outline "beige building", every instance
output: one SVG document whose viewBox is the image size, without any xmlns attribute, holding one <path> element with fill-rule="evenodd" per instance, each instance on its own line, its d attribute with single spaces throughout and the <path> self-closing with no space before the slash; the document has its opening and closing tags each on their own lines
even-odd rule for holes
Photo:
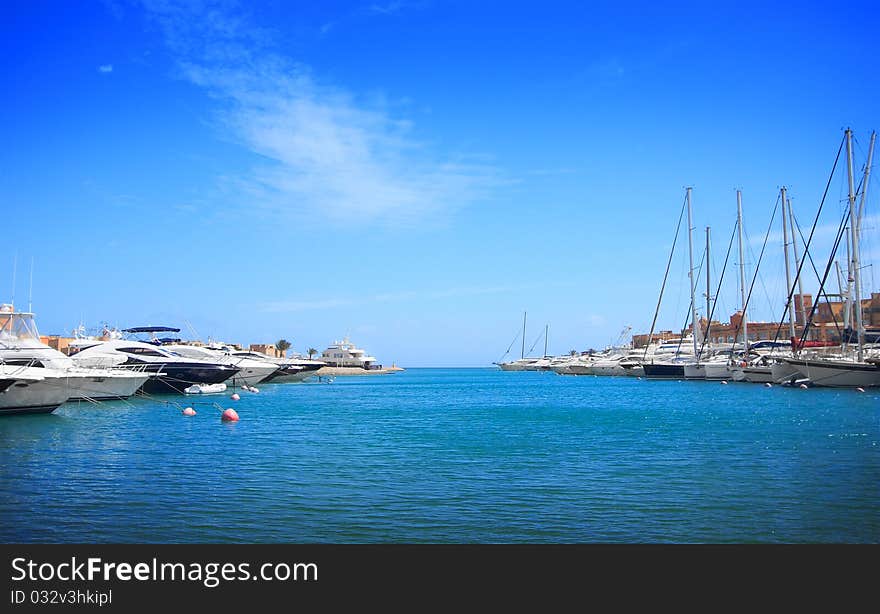
<svg viewBox="0 0 880 614">
<path fill-rule="evenodd" d="M 248 349 L 251 351 L 262 353 L 272 357 L 279 358 L 284 358 L 284 353 L 278 350 L 274 344 L 251 344 Z"/>
<path fill-rule="evenodd" d="M 44 336 L 40 335 L 40 341 L 53 349 L 57 350 L 68 356 L 69 354 L 69 344 L 76 339 L 73 338 L 49 335 L 51 336 Z"/>
<path fill-rule="evenodd" d="M 829 301 L 821 300 L 816 308 L 808 337 L 810 341 L 840 342 L 843 331 L 843 318 L 844 304 L 840 301 Z M 706 319 L 700 319 L 700 325 L 703 336 L 707 333 L 711 343 L 731 343 L 742 338 L 742 312 L 738 311 L 730 316 L 729 321 L 725 323 L 714 321 L 708 327 Z M 788 320 L 782 323 L 776 322 L 748 322 L 748 336 L 750 341 L 769 340 L 789 341 L 790 331 Z M 793 297 L 795 316 L 795 336 L 799 339 L 803 332 L 803 327 L 800 323 L 806 320 L 813 308 L 813 299 L 811 294 L 797 295 Z M 880 293 L 872 293 L 870 298 L 862 299 L 861 304 L 864 327 L 880 327 Z M 644 347 L 648 341 L 648 334 L 639 334 L 632 337 L 633 347 Z M 654 341 L 662 341 L 680 336 L 670 331 L 662 331 L 653 335 Z M 681 336 L 691 334 L 691 326 L 681 331 Z"/>
</svg>

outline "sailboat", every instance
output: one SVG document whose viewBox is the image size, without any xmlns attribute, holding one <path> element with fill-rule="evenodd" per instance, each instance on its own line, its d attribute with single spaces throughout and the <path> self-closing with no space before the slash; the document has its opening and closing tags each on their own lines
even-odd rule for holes
<svg viewBox="0 0 880 614">
<path fill-rule="evenodd" d="M 734 368 L 734 378 L 753 383 L 782 383 L 791 382 L 804 378 L 797 370 L 782 359 L 791 356 L 791 342 L 765 341 L 749 346 L 748 335 L 744 334 L 747 360 Z M 802 266 L 798 253 L 796 234 L 797 229 L 787 188 L 782 185 L 779 195 L 781 210 L 782 231 L 786 286 L 791 289 L 787 297 L 782 322 L 788 313 L 789 338 L 794 339 L 796 333 L 792 299 L 793 288 L 790 269 L 789 246 L 793 252 L 796 273 L 795 280 L 798 285 L 800 295 L 803 297 L 802 277 L 800 273 Z M 744 313 L 743 330 L 747 334 L 747 323 Z M 792 238 L 789 242 L 789 232 Z"/>
<path fill-rule="evenodd" d="M 718 357 L 712 356 L 712 350 L 706 344 L 711 324 L 711 318 L 712 312 L 710 307 L 711 301 L 710 270 L 710 258 L 709 254 L 710 246 L 710 227 L 706 226 L 706 249 L 705 253 L 706 273 L 706 317 L 707 327 L 699 353 L 695 354 L 696 359 L 692 362 L 684 365 L 684 375 L 686 379 L 714 379 L 714 370 L 713 376 L 709 376 L 708 370 L 715 367 L 718 362 Z"/>
<path fill-rule="evenodd" d="M 845 313 L 853 312 L 850 321 L 855 327 L 853 332 L 856 340 L 856 347 L 851 355 L 842 355 L 837 357 L 817 356 L 801 350 L 798 355 L 781 359 L 789 366 L 794 368 L 815 386 L 844 387 L 867 387 L 880 386 L 880 356 L 866 354 L 865 337 L 861 300 L 860 245 L 860 225 L 869 183 L 871 165 L 876 133 L 872 133 L 868 155 L 863 178 L 860 205 L 856 206 L 853 169 L 852 131 L 848 128 L 845 133 L 847 160 L 849 234 L 847 238 L 849 250 L 849 271 L 847 287 Z M 850 331 L 845 331 L 845 342 L 851 337 Z M 806 328 L 801 341 L 806 339 Z"/>
<path fill-rule="evenodd" d="M 699 334 L 699 327 L 696 323 L 696 308 L 694 300 L 695 291 L 693 257 L 691 187 L 686 188 L 685 202 L 687 213 L 689 252 L 690 306 L 693 335 L 687 339 L 693 343 L 684 343 L 683 339 L 670 354 L 663 352 L 663 345 L 655 352 L 651 361 L 643 363 L 644 376 L 649 379 L 683 379 L 685 375 L 685 364 L 692 363 L 698 354 Z M 666 275 L 664 277 L 654 321 L 656 324 L 656 318 L 666 281 Z M 652 341 L 654 324 L 648 339 Z M 675 234 L 677 240 L 678 232 L 678 226 Z M 673 259 L 671 251 L 669 262 Z M 676 248 L 674 240 L 672 250 Z M 669 269 L 669 264 L 667 264 L 667 277 Z"/>
<path fill-rule="evenodd" d="M 525 346 L 525 340 L 527 316 L 527 312 L 524 312 L 523 321 L 521 355 L 520 359 L 504 362 L 495 362 L 503 371 L 543 371 L 550 370 L 552 357 L 548 356 L 547 349 L 549 330 L 549 325 L 545 325 L 545 329 L 543 334 L 544 342 L 544 354 L 541 358 L 526 357 Z M 530 350 L 530 353 L 541 337 L 539 337 L 535 342 Z M 511 344 L 511 346 L 516 342 L 516 336 Z M 510 346 L 505 354 L 505 356 L 510 352 Z"/>
</svg>

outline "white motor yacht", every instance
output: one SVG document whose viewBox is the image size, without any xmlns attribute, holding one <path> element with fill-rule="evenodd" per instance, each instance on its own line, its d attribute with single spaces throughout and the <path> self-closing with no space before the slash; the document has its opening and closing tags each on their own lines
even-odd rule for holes
<svg viewBox="0 0 880 614">
<path fill-rule="evenodd" d="M 590 368 L 593 375 L 613 376 L 625 376 L 627 371 L 620 363 L 625 358 L 625 354 L 616 353 L 611 354 L 611 355 L 594 360 Z"/>
<path fill-rule="evenodd" d="M 26 366 L 45 369 L 46 380 L 57 382 L 61 377 L 66 383 L 69 399 L 83 399 L 94 400 L 126 398 L 134 394 L 151 376 L 142 369 L 116 368 L 84 368 L 76 364 L 66 355 L 42 343 L 32 313 L 15 311 L 13 305 L 1 305 L 0 310 L 0 361 L 8 365 Z"/>
<path fill-rule="evenodd" d="M 224 382 L 231 387 L 253 386 L 264 381 L 279 369 L 280 365 L 267 359 L 261 359 L 250 356 L 238 356 L 223 349 L 209 346 L 197 346 L 180 344 L 162 345 L 162 348 L 173 352 L 181 356 L 238 367 L 240 370 Z"/>
<path fill-rule="evenodd" d="M 549 369 L 554 372 L 561 375 L 565 374 L 569 374 L 568 369 L 573 362 L 581 356 L 577 354 L 570 355 L 558 356 L 550 360 Z"/>
<path fill-rule="evenodd" d="M 588 356 L 582 356 L 568 364 L 566 374 L 573 375 L 594 375 L 592 368 L 596 360 L 594 356 L 586 355 Z"/>
<path fill-rule="evenodd" d="M 223 382 L 239 372 L 239 368 L 233 365 L 182 356 L 154 344 L 127 339 L 115 339 L 110 341 L 82 340 L 70 345 L 78 350 L 71 356 L 75 364 L 85 367 L 134 366 L 153 376 L 145 381 L 141 390 L 146 393 L 183 393 L 184 389 L 194 384 L 210 384 Z"/>
<path fill-rule="evenodd" d="M 655 352 L 661 344 L 653 343 L 645 347 L 630 349 L 620 362 L 620 366 L 624 369 L 626 376 L 640 377 L 644 377 L 644 371 L 643 364 L 652 360 Z"/>
<path fill-rule="evenodd" d="M 247 358 L 259 361 L 268 361 L 276 365 L 276 370 L 265 379 L 263 383 L 278 383 L 301 382 L 315 375 L 320 368 L 326 366 L 325 361 L 313 360 L 298 355 L 288 358 L 280 358 L 269 356 L 265 354 L 251 350 L 238 350 L 226 347 L 232 357 L 238 357 Z"/>
<path fill-rule="evenodd" d="M 69 399 L 69 387 L 65 376 L 50 369 L 0 364 L 0 415 L 51 413 Z"/>
<path fill-rule="evenodd" d="M 321 359 L 327 366 L 338 367 L 348 367 L 361 368 L 366 370 L 380 367 L 376 365 L 377 359 L 367 354 L 365 350 L 358 348 L 350 341 L 347 336 L 341 341 L 336 341 L 321 353 Z"/>
<path fill-rule="evenodd" d="M 302 382 L 316 375 L 319 370 L 323 367 L 328 366 L 326 362 L 309 358 L 296 353 L 289 357 L 283 358 L 277 358 L 271 357 L 252 351 L 232 351 L 233 356 L 250 356 L 255 358 L 260 357 L 274 362 L 279 365 L 279 369 L 265 381 L 273 383 Z"/>
</svg>

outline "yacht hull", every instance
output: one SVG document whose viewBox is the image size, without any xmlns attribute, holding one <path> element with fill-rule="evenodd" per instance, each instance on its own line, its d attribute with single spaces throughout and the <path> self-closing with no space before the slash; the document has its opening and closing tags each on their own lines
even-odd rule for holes
<svg viewBox="0 0 880 614">
<path fill-rule="evenodd" d="M 106 400 L 127 398 L 135 394 L 150 377 L 148 373 L 139 373 L 131 372 L 130 374 L 118 373 L 98 374 L 80 373 L 66 377 L 71 400 L 87 399 L 92 400 Z"/>
<path fill-rule="evenodd" d="M 644 374 L 647 379 L 684 379 L 684 365 L 657 363 L 643 364 Z"/>
<path fill-rule="evenodd" d="M 55 405 L 57 404 L 32 406 L 10 407 L 4 407 L 0 406 L 0 415 L 16 415 L 39 414 L 46 414 L 54 412 L 63 403 Z"/>
<path fill-rule="evenodd" d="M 245 385 L 252 386 L 265 381 L 271 377 L 278 370 L 277 366 L 272 365 L 264 367 L 249 367 L 243 368 L 226 381 L 227 385 L 234 387 L 241 387 Z"/>
<path fill-rule="evenodd" d="M 618 364 L 608 365 L 600 365 L 593 365 L 592 369 L 593 375 L 612 376 L 626 376 L 626 370 Z"/>
<path fill-rule="evenodd" d="M 635 377 L 644 377 L 645 373 L 642 365 L 634 365 L 630 366 L 624 366 L 625 374 L 626 376 Z"/>
<path fill-rule="evenodd" d="M 732 371 L 727 363 L 715 363 L 709 362 L 704 365 L 705 369 L 705 380 L 721 381 L 736 380 L 736 374 Z"/>
<path fill-rule="evenodd" d="M 741 365 L 741 364 L 729 367 L 732 377 L 731 375 L 733 381 L 742 382 L 747 382 L 746 376 Z"/>
<path fill-rule="evenodd" d="M 63 380 L 56 380 L 52 379 L 48 381 L 42 380 L 35 382 L 19 381 L 11 382 L 0 395 L 0 415 L 51 413 L 68 400 L 68 389 Z"/>
<path fill-rule="evenodd" d="M 872 364 L 843 361 L 824 360 L 814 361 L 791 358 L 785 358 L 785 362 L 796 369 L 811 381 L 815 386 L 834 387 L 869 387 L 880 386 L 880 368 Z"/>
<path fill-rule="evenodd" d="M 595 375 L 592 365 L 570 365 L 568 368 L 567 374 L 574 375 Z"/>
<path fill-rule="evenodd" d="M 700 363 L 696 363 L 694 364 L 688 364 L 683 366 L 683 371 L 685 379 L 706 379 L 706 368 L 704 364 Z"/>
<path fill-rule="evenodd" d="M 278 374 L 268 378 L 267 383 L 275 383 L 300 382 L 316 375 L 317 369 L 309 370 L 287 371 L 282 369 Z"/>
<path fill-rule="evenodd" d="M 746 381 L 752 383 L 774 383 L 774 379 L 771 366 L 754 366 L 752 367 L 742 367 L 741 371 Z"/>
<path fill-rule="evenodd" d="M 184 365 L 162 364 L 147 364 L 145 369 L 153 375 L 141 386 L 141 391 L 149 394 L 160 393 L 183 394 L 186 388 L 195 384 L 211 384 L 224 382 L 237 373 L 238 369 L 228 365 L 195 365 L 188 363 Z"/>
<path fill-rule="evenodd" d="M 807 377 L 799 371 L 796 367 L 783 360 L 779 360 L 770 366 L 771 369 L 772 383 L 788 383 Z"/>
<path fill-rule="evenodd" d="M 265 382 L 279 383 L 288 382 L 300 382 L 311 377 L 316 375 L 319 370 L 327 365 L 322 363 L 306 362 L 292 362 L 284 364 L 266 379 Z"/>
</svg>

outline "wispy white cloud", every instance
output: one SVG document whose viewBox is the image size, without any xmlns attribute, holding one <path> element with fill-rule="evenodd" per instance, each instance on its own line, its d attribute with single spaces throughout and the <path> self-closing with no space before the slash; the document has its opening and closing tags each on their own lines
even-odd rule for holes
<svg viewBox="0 0 880 614">
<path fill-rule="evenodd" d="M 243 174 L 225 180 L 247 200 L 249 208 L 257 207 L 279 214 L 319 214 L 327 218 L 350 221 L 378 219 L 404 221 L 432 213 L 451 210 L 482 198 L 501 183 L 498 171 L 488 163 L 463 155 L 451 156 L 439 154 L 415 134 L 413 123 L 393 115 L 390 105 L 374 98 L 366 101 L 340 87 L 322 84 L 309 68 L 273 51 L 271 34 L 249 26 L 244 18 L 219 7 L 202 12 L 198 20 L 181 4 L 151 0 L 147 4 L 162 25 L 170 48 L 179 56 L 182 77 L 205 89 L 219 103 L 218 121 L 233 139 L 262 159 Z M 405 3 L 381 5 L 386 10 L 399 10 Z"/>
<path fill-rule="evenodd" d="M 113 65 L 111 64 L 107 64 L 105 65 L 101 65 L 98 67 L 98 71 L 105 74 L 107 73 L 111 73 L 113 70 Z"/>
</svg>

